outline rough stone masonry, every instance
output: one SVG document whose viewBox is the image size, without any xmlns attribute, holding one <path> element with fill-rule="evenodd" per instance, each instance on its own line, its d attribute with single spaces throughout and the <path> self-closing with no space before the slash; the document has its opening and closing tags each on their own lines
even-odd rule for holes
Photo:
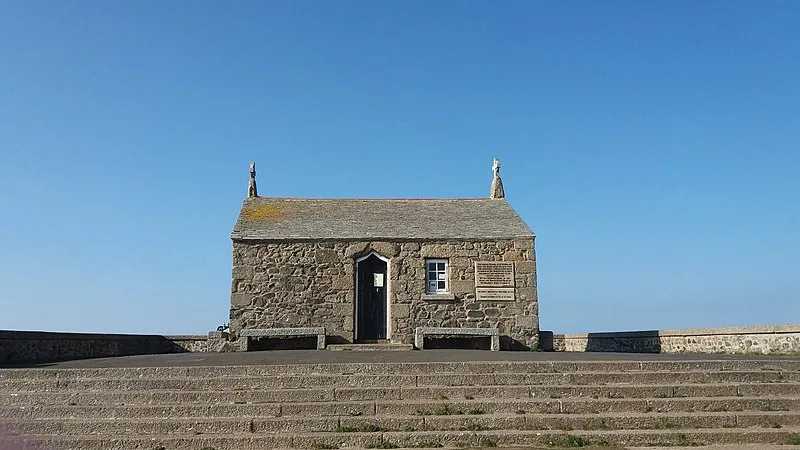
<svg viewBox="0 0 800 450">
<path fill-rule="evenodd" d="M 365 339 L 363 331 L 385 323 L 385 334 L 377 333 L 378 341 L 413 344 L 415 327 L 497 327 L 501 335 L 501 349 L 537 348 L 539 331 L 534 234 L 504 198 L 504 193 L 493 189 L 491 198 L 471 199 L 298 199 L 249 196 L 245 201 L 232 234 L 233 246 L 230 329 L 234 340 L 242 329 L 321 326 L 326 328 L 329 343 L 347 343 Z M 495 163 L 493 185 L 499 185 L 499 163 Z M 501 264 L 479 264 L 475 262 L 497 262 Z M 368 308 L 372 315 L 363 314 Z"/>
</svg>

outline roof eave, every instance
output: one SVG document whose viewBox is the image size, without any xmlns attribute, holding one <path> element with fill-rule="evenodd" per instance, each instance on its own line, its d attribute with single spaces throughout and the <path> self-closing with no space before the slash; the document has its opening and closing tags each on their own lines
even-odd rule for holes
<svg viewBox="0 0 800 450">
<path fill-rule="evenodd" d="M 500 236 L 462 236 L 440 237 L 415 237 L 391 236 L 328 237 L 293 236 L 275 237 L 271 237 L 236 233 L 232 233 L 230 237 L 233 242 L 311 242 L 315 241 L 336 242 L 388 241 L 397 242 L 401 241 L 408 242 L 443 241 L 451 240 L 462 241 L 484 241 L 514 239 L 535 239 L 535 234 L 531 234 Z"/>
</svg>

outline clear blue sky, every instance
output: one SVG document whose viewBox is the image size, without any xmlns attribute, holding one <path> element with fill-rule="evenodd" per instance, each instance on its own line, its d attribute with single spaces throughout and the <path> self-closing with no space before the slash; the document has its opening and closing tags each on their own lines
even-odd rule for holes
<svg viewBox="0 0 800 450">
<path fill-rule="evenodd" d="M 800 2 L 785 0 L 639 2 L 421 1 L 189 2 L 23 1 L 0 4 L 0 328 L 104 332 L 205 333 L 228 319 L 231 258 L 230 230 L 246 192 L 249 160 L 258 162 L 260 195 L 310 197 L 482 197 L 488 195 L 492 158 L 501 157 L 507 198 L 537 233 L 541 328 L 569 332 L 787 323 L 800 323 Z"/>
</svg>

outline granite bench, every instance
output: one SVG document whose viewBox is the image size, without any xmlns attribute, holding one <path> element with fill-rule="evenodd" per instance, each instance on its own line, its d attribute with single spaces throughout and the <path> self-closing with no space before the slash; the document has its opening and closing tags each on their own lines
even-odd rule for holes
<svg viewBox="0 0 800 450">
<path fill-rule="evenodd" d="M 415 330 L 415 346 L 422 351 L 423 348 L 425 335 L 448 336 L 485 336 L 491 338 L 491 351 L 499 351 L 500 347 L 499 342 L 499 330 L 496 328 L 466 328 L 444 327 L 417 327 Z"/>
<path fill-rule="evenodd" d="M 243 329 L 239 335 L 242 338 L 241 351 L 248 351 L 251 338 L 268 337 L 294 337 L 317 336 L 317 350 L 324 350 L 326 346 L 326 333 L 324 327 L 295 327 L 293 328 L 276 328 L 254 329 Z"/>
</svg>

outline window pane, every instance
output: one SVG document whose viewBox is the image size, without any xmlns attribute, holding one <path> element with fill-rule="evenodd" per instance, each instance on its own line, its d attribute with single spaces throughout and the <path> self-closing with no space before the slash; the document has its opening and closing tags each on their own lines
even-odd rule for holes
<svg viewBox="0 0 800 450">
<path fill-rule="evenodd" d="M 438 273 L 438 280 L 445 280 L 446 278 L 445 273 Z"/>
<path fill-rule="evenodd" d="M 446 285 L 445 281 L 440 281 L 439 280 L 438 285 L 439 290 L 444 290 L 446 289 Z"/>
<path fill-rule="evenodd" d="M 436 270 L 436 263 L 430 262 L 432 263 L 428 263 L 428 270 L 432 271 Z"/>
<path fill-rule="evenodd" d="M 436 272 L 429 272 L 428 275 L 428 280 L 436 280 L 437 278 Z"/>
<path fill-rule="evenodd" d="M 440 271 L 444 271 L 445 269 L 445 263 L 437 263 L 437 269 Z"/>
</svg>

